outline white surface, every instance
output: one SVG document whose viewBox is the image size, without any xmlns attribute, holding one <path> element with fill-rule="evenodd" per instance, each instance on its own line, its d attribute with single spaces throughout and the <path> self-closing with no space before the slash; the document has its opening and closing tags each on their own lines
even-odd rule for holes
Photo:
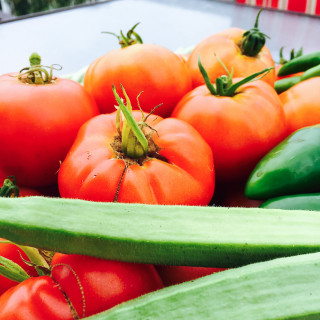
<svg viewBox="0 0 320 320">
<path fill-rule="evenodd" d="M 174 50 L 179 48 L 192 46 L 211 34 L 233 26 L 240 27 L 246 29 L 253 27 L 257 9 L 226 3 L 204 0 L 155 1 L 139 0 L 116 0 L 105 3 L 101 3 L 86 7 L 0 24 L 0 41 L 1 45 L 0 56 L 0 74 L 16 71 L 28 65 L 28 57 L 33 52 L 38 52 L 42 57 L 42 64 L 49 65 L 56 63 L 62 65 L 64 70 L 56 73 L 57 76 L 74 72 L 89 64 L 96 58 L 113 49 L 118 48 L 118 42 L 116 38 L 110 35 L 102 34 L 101 31 L 110 31 L 118 34 L 121 28 L 125 32 L 137 22 L 141 22 L 136 30 L 146 42 L 159 44 Z M 273 11 L 263 10 L 260 19 L 260 29 L 272 38 L 266 43 L 276 59 L 281 46 L 286 46 L 285 55 L 293 48 L 297 49 L 303 45 L 305 53 L 320 50 L 320 43 L 317 39 L 320 28 L 320 19 L 311 17 Z"/>
</svg>

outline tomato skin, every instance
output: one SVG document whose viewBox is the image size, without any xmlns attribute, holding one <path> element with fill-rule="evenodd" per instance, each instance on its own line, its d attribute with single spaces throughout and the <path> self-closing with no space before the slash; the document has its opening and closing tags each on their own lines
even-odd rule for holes
<svg viewBox="0 0 320 320">
<path fill-rule="evenodd" d="M 70 310 L 70 307 L 65 297 L 59 287 L 54 281 L 53 279 L 47 276 L 40 276 L 42 277 L 32 278 L 26 280 L 5 292 L 0 298 L 0 320 L 73 320 L 74 318 Z"/>
<path fill-rule="evenodd" d="M 159 154 L 166 158 L 168 162 L 153 158 L 142 165 L 133 164 L 128 166 L 120 184 L 120 180 L 126 166 L 122 159 L 115 159 L 115 154 L 110 144 L 117 134 L 115 122 L 116 113 L 107 115 L 100 115 L 92 119 L 83 125 L 74 144 L 65 160 L 62 164 L 59 173 L 59 188 L 61 196 L 67 198 L 78 198 L 86 200 L 109 202 L 114 201 L 119 184 L 120 185 L 117 202 L 129 202 L 153 204 L 172 204 L 207 205 L 212 197 L 214 189 L 214 171 L 212 153 L 208 145 L 194 128 L 181 120 L 169 118 L 166 119 L 153 115 L 148 118 L 148 122 L 156 131 L 153 136 L 155 142 L 160 148 Z M 134 111 L 133 115 L 138 122 L 141 118 L 141 111 Z"/>
<path fill-rule="evenodd" d="M 202 136 L 212 149 L 215 165 L 216 180 L 221 182 L 241 180 L 246 179 L 256 164 L 265 154 L 285 137 L 286 131 L 285 118 L 281 103 L 277 94 L 273 88 L 263 81 L 258 80 L 242 86 L 236 95 L 232 97 L 222 97 L 211 95 L 205 85 L 196 88 L 182 98 L 173 112 L 172 116 L 190 123 Z"/>
<path fill-rule="evenodd" d="M 98 109 L 93 100 L 81 85 L 71 80 L 57 78 L 54 83 L 42 85 L 33 85 L 20 82 L 15 76 L 7 74 L 0 76 L 0 125 L 2 129 L 0 135 L 1 142 L 0 147 L 1 158 L 0 163 L 0 178 L 14 175 L 17 179 L 19 186 L 34 187 L 48 186 L 57 183 L 57 172 L 75 137 L 79 128 L 85 121 L 98 114 Z"/>
<path fill-rule="evenodd" d="M 239 44 L 245 30 L 237 28 L 230 28 L 210 36 L 198 43 L 191 53 L 187 61 L 187 65 L 191 73 L 193 88 L 194 88 L 205 83 L 198 66 L 198 59 L 200 54 L 201 61 L 209 76 L 210 80 L 214 83 L 216 78 L 226 74 L 225 70 L 216 57 L 218 57 L 225 65 L 229 71 L 233 70 L 233 77 L 245 77 L 270 67 L 274 67 L 274 61 L 268 48 L 264 46 L 258 55 L 254 57 L 250 57 L 242 54 Z M 275 77 L 275 71 L 271 70 L 265 77 L 261 78 L 272 86 L 274 85 Z"/>
<path fill-rule="evenodd" d="M 188 281 L 194 280 L 201 277 L 222 271 L 227 270 L 227 268 L 200 267 L 182 266 L 175 266 L 157 265 L 156 268 L 165 286 L 169 286 L 177 284 Z"/>
<path fill-rule="evenodd" d="M 191 78 L 187 67 L 184 61 L 168 49 L 154 44 L 137 44 L 124 48 L 110 51 L 103 56 L 97 59 L 89 66 L 84 79 L 84 86 L 96 101 L 101 113 L 111 113 L 115 111 L 114 106 L 116 102 L 112 90 L 114 84 L 118 92 L 122 91 L 119 84 L 123 85 L 129 97 L 133 97 L 131 100 L 134 110 L 138 108 L 137 103 L 135 98 L 143 91 L 142 95 L 139 98 L 140 104 L 145 112 L 150 112 L 153 108 L 162 103 L 157 109 L 156 113 L 163 117 L 168 117 L 171 113 L 174 107 L 181 97 L 191 89 Z"/>
<path fill-rule="evenodd" d="M 153 265 L 141 264 L 107 260 L 80 255 L 69 255 L 57 253 L 53 256 L 52 265 L 52 277 L 57 281 L 72 303 L 80 317 L 88 316 L 110 308 L 120 303 L 150 292 L 163 288 L 162 280 Z"/>
<path fill-rule="evenodd" d="M 29 261 L 28 257 L 26 255 L 19 247 L 14 244 L 8 243 L 0 243 L 0 256 L 9 259 L 14 262 L 21 266 L 29 275 L 34 277 L 38 275 L 34 267 L 30 266 L 29 266 L 22 260 L 24 259 L 28 261 Z M 9 279 L 1 275 L 0 276 L 0 295 L 1 295 L 10 288 L 17 285 L 19 283 L 17 282 Z M 5 239 L 0 238 L 0 241 L 5 241 Z"/>
<path fill-rule="evenodd" d="M 280 99 L 282 103 L 286 118 L 288 131 L 287 133 L 288 135 L 301 128 L 308 126 L 314 125 L 320 123 L 319 101 L 320 95 L 319 96 L 320 84 L 320 77 L 316 77 L 301 82 L 292 87 L 279 95 Z"/>
</svg>

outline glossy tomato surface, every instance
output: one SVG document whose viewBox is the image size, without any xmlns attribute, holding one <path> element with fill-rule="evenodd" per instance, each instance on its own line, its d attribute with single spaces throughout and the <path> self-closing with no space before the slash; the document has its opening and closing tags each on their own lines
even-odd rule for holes
<svg viewBox="0 0 320 320">
<path fill-rule="evenodd" d="M 242 86 L 233 97 L 214 96 L 210 93 L 205 85 L 196 88 L 181 99 L 174 111 L 172 116 L 185 121 L 192 125 L 202 136 L 210 146 L 212 150 L 215 163 L 215 171 L 217 180 L 222 181 L 233 181 L 246 179 L 257 163 L 266 153 L 281 141 L 285 137 L 286 131 L 285 118 L 281 103 L 277 94 L 271 86 L 264 81 L 258 80 Z"/>
<path fill-rule="evenodd" d="M 57 283 L 51 278 L 47 276 L 40 276 L 42 277 L 31 278 L 22 282 L 21 283 L 5 292 L 0 298 L 0 320 L 71 320 L 75 319 L 72 313 L 67 299 L 60 289 Z"/>
<path fill-rule="evenodd" d="M 1 129 L 0 138 L 0 179 L 9 176 L 16 176 L 19 186 L 38 187 L 52 185 L 57 182 L 57 172 L 61 163 L 64 159 L 81 125 L 90 118 L 98 114 L 97 106 L 93 100 L 80 84 L 68 79 L 57 79 L 52 83 L 40 85 L 27 84 L 19 81 L 17 77 L 8 74 L 0 76 L 0 125 Z"/>
<path fill-rule="evenodd" d="M 150 292 L 163 288 L 162 280 L 153 265 L 141 264 L 107 260 L 80 255 L 69 255 L 56 253 L 52 261 L 52 277 L 56 280 L 67 295 L 81 318 L 97 313 L 110 308 L 120 303 Z"/>
<path fill-rule="evenodd" d="M 156 154 L 151 152 L 140 164 L 125 162 L 123 155 L 117 156 L 112 146 L 114 139 L 118 134 L 116 127 L 116 113 L 106 115 L 100 115 L 92 119 L 82 126 L 75 142 L 59 171 L 59 188 L 61 196 L 67 198 L 78 198 L 86 200 L 113 202 L 111 201 L 156 204 L 207 205 L 212 197 L 214 189 L 214 171 L 212 153 L 210 147 L 193 127 L 181 120 L 170 118 L 166 119 L 153 115 L 148 118 L 148 123 L 154 128 L 153 139 L 159 149 Z M 138 122 L 141 118 L 141 112 L 135 111 L 132 113 Z"/>
<path fill-rule="evenodd" d="M 220 59 L 230 72 L 233 70 L 233 77 L 245 77 L 270 67 L 274 67 L 274 62 L 270 52 L 266 46 L 254 57 L 247 56 L 242 53 L 240 46 L 242 35 L 246 31 L 238 28 L 230 28 L 212 35 L 198 43 L 191 53 L 187 61 L 187 65 L 190 71 L 194 88 L 205 83 L 198 66 L 198 60 L 199 56 L 204 67 L 208 73 L 211 81 L 214 82 L 216 78 L 226 74 L 226 71 L 219 61 L 218 58 Z M 273 70 L 262 79 L 273 86 L 275 79 L 275 71 Z"/>
<path fill-rule="evenodd" d="M 162 104 L 156 111 L 157 114 L 164 117 L 168 117 L 171 113 L 176 104 L 184 94 L 191 90 L 191 79 L 188 68 L 183 60 L 168 49 L 154 44 L 137 44 L 127 47 L 110 51 L 103 56 L 94 61 L 89 67 L 84 78 L 84 86 L 96 101 L 101 113 L 111 113 L 115 111 L 114 106 L 116 102 L 112 90 L 113 84 L 120 93 L 120 83 L 124 86 L 129 97 L 132 97 L 133 108 L 137 109 L 137 103 L 135 98 L 143 91 L 139 98 L 140 104 L 145 112 L 149 112 L 158 105 Z"/>
<path fill-rule="evenodd" d="M 320 98 L 320 77 L 316 77 L 301 82 L 292 87 L 279 95 L 283 106 L 286 118 L 288 131 L 288 135 L 292 133 L 297 130 L 307 126 L 315 125 L 320 123 L 320 106 L 319 102 Z"/>
</svg>

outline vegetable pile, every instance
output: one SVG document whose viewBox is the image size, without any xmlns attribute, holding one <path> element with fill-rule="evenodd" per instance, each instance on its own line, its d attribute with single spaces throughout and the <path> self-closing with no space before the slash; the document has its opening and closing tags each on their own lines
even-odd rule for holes
<svg viewBox="0 0 320 320">
<path fill-rule="evenodd" d="M 55 77 L 59 65 L 43 66 L 37 52 L 29 56 L 30 66 L 0 77 L 0 123 L 1 127 L 0 160 L 0 320 L 135 319 L 219 319 L 320 319 L 320 231 L 320 152 L 320 54 L 292 50 L 288 61 L 283 56 L 283 47 L 280 51 L 280 60 L 277 64 L 267 48 L 267 35 L 258 29 L 260 11 L 251 30 L 231 28 L 202 40 L 188 53 L 180 55 L 156 44 L 144 44 L 134 25 L 127 33 L 113 34 L 122 46 L 107 53 L 73 76 Z"/>
</svg>

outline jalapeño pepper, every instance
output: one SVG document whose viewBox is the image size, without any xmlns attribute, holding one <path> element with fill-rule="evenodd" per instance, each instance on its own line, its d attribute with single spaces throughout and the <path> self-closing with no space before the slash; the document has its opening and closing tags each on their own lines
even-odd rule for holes
<svg viewBox="0 0 320 320">
<path fill-rule="evenodd" d="M 278 197 L 270 199 L 264 202 L 259 206 L 262 208 L 274 209 L 299 210 L 305 210 L 320 211 L 320 193 L 314 193 L 310 194 L 302 194 Z"/>
<path fill-rule="evenodd" d="M 245 195 L 251 199 L 268 199 L 279 196 L 317 192 L 320 192 L 320 124 L 300 129 L 294 132 L 263 157 L 251 174 L 247 182 L 245 189 Z"/>
</svg>

